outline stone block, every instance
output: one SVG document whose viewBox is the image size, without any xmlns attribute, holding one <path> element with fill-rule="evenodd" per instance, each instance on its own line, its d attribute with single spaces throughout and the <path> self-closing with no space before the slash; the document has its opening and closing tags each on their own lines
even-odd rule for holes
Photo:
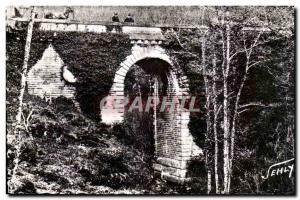
<svg viewBox="0 0 300 200">
<path fill-rule="evenodd" d="M 112 84 L 114 85 L 111 87 L 124 88 L 124 83 L 120 83 L 116 82 Z"/>
<path fill-rule="evenodd" d="M 119 74 L 125 74 L 125 77 L 126 75 L 128 71 L 129 70 L 123 67 L 122 67 L 118 70 Z"/>
<path fill-rule="evenodd" d="M 78 24 L 77 30 L 80 32 L 87 32 L 87 25 L 82 24 Z"/>
<path fill-rule="evenodd" d="M 158 157 L 157 159 L 157 163 L 161 164 L 162 165 L 171 167 L 175 168 L 182 169 L 182 167 L 183 167 L 181 162 L 178 160 L 168 158 L 162 157 Z"/>
<path fill-rule="evenodd" d="M 67 24 L 57 24 L 56 29 L 56 31 L 65 31 L 65 30 L 67 26 Z"/>
<path fill-rule="evenodd" d="M 65 31 L 77 31 L 77 24 L 68 24 L 65 29 Z"/>
<path fill-rule="evenodd" d="M 129 62 L 133 64 L 136 63 L 137 60 L 136 59 L 133 55 L 130 55 L 126 57 L 126 60 L 131 61 Z"/>
<path fill-rule="evenodd" d="M 134 63 L 133 64 L 132 60 L 130 60 L 126 59 L 123 63 L 130 68 Z"/>
<path fill-rule="evenodd" d="M 124 77 L 125 79 L 126 73 L 126 72 L 118 70 L 115 74 L 115 75 L 119 75 Z"/>
<path fill-rule="evenodd" d="M 114 78 L 114 82 L 123 83 L 124 83 L 124 81 L 125 77 L 123 76 L 119 76 L 121 75 L 116 74 Z"/>
<path fill-rule="evenodd" d="M 131 65 L 127 66 L 129 65 L 126 65 L 123 61 L 120 65 L 122 69 L 123 68 L 128 71 L 130 69 Z"/>
<path fill-rule="evenodd" d="M 42 30 L 47 31 L 51 30 L 51 24 L 49 23 L 40 23 L 40 25 L 39 29 Z"/>
<path fill-rule="evenodd" d="M 99 33 L 106 32 L 106 26 L 100 25 L 87 25 L 86 27 L 86 31 L 88 32 L 92 32 Z"/>
<path fill-rule="evenodd" d="M 124 91 L 111 91 L 113 95 L 120 96 L 124 96 Z"/>
</svg>

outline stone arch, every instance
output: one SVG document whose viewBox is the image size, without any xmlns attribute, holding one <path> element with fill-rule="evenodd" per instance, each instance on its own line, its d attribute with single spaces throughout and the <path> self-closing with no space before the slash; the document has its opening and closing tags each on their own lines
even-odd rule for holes
<svg viewBox="0 0 300 200">
<path fill-rule="evenodd" d="M 114 74 L 116 74 L 114 78 L 114 83 L 111 89 L 111 92 L 117 91 L 121 91 L 118 89 L 125 85 L 123 85 L 117 84 L 119 83 L 123 83 L 126 75 L 132 65 L 141 60 L 147 58 L 157 58 L 162 60 L 170 64 L 170 66 L 173 66 L 173 64 L 166 53 L 165 52 L 161 47 L 157 46 L 142 47 L 135 45 L 133 48 L 132 54 L 130 56 L 126 57 L 125 61 L 121 62 L 119 70 Z M 185 84 L 187 89 L 188 89 L 188 85 L 187 81 L 184 82 L 185 78 L 184 80 L 184 77 L 180 77 Z"/>
<path fill-rule="evenodd" d="M 107 98 L 109 101 L 110 96 L 113 97 L 122 98 L 124 95 L 124 81 L 127 73 L 134 64 L 139 61 L 146 58 L 155 58 L 160 59 L 166 62 L 171 66 L 175 66 L 174 65 L 167 54 L 166 54 L 164 49 L 157 45 L 153 46 L 142 47 L 138 45 L 134 45 L 132 49 L 132 54 L 126 57 L 126 59 L 120 64 L 119 68 L 115 74 L 112 86 L 110 90 L 109 95 Z M 102 121 L 109 124 L 116 122 L 122 122 L 123 118 L 122 117 L 122 112 L 118 112 L 112 113 L 110 110 L 107 114 L 105 108 L 101 110 L 102 117 Z M 188 81 L 187 77 L 183 75 L 183 76 L 178 77 L 178 85 L 182 85 L 179 88 L 178 95 L 182 95 L 189 96 L 189 88 Z M 108 114 L 112 115 L 113 121 L 112 121 L 106 117 Z M 173 75 L 176 76 L 175 72 L 173 70 Z"/>
<path fill-rule="evenodd" d="M 156 124 L 161 127 L 155 134 L 154 138 L 155 142 L 155 146 L 156 162 L 153 167 L 160 174 L 162 178 L 172 181 L 179 182 L 183 182 L 187 179 L 186 175 L 188 162 L 193 156 L 202 154 L 202 150 L 195 144 L 188 128 L 189 118 L 190 112 L 182 109 L 177 111 L 176 112 L 169 121 L 163 121 L 158 118 Z M 109 124 L 118 123 L 122 122 L 124 117 L 124 107 L 122 104 L 117 108 L 113 104 L 117 98 L 121 103 L 124 99 L 124 83 L 126 75 L 132 66 L 139 61 L 148 58 L 152 58 L 159 59 L 167 63 L 172 67 L 169 73 L 169 79 L 175 87 L 173 89 L 172 95 L 175 95 L 180 98 L 184 96 L 189 98 L 189 86 L 187 77 L 183 75 L 178 76 L 172 62 L 164 49 L 157 45 L 151 46 L 144 46 L 134 45 L 132 48 L 132 54 L 129 56 L 121 63 L 119 68 L 115 74 L 114 80 L 108 96 L 106 98 L 106 104 L 101 109 L 102 122 Z"/>
</svg>

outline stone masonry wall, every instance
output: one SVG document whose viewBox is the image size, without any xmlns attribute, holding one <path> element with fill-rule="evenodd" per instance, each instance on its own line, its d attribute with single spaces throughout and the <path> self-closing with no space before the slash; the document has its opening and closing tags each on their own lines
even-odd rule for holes
<svg viewBox="0 0 300 200">
<path fill-rule="evenodd" d="M 29 94 L 39 96 L 39 97 L 49 99 L 58 97 L 63 96 L 67 98 L 74 99 L 75 97 L 75 87 L 71 86 L 63 79 L 62 74 L 62 69 L 64 64 L 62 60 L 51 44 L 50 44 L 43 54 L 41 59 L 29 70 L 27 79 L 28 91 Z"/>
</svg>

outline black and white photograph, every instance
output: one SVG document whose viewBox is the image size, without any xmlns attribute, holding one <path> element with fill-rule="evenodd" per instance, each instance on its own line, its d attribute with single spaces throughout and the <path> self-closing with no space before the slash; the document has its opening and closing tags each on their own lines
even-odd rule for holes
<svg viewBox="0 0 300 200">
<path fill-rule="evenodd" d="M 100 6 L 74 5 L 70 4 L 56 6 L 44 5 L 7 5 L 5 11 L 5 25 L 6 105 L 6 148 L 6 192 L 9 196 L 22 195 L 113 195 L 232 196 L 242 195 L 269 196 L 294 196 L 296 192 L 296 67 L 295 21 L 296 11 L 295 6 L 227 6 L 219 5 L 211 6 L 189 5 L 140 6 L 126 5 Z"/>
</svg>

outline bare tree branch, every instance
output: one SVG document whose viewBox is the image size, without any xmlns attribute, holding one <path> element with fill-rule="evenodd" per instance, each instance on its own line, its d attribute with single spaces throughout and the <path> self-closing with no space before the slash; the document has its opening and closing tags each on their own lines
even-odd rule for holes
<svg viewBox="0 0 300 200">
<path fill-rule="evenodd" d="M 238 111 L 238 114 L 240 114 L 244 112 L 251 110 L 247 108 L 248 109 L 244 109 L 240 111 Z"/>
<path fill-rule="evenodd" d="M 175 31 L 172 31 L 172 32 L 174 35 L 176 40 L 182 49 L 184 49 L 186 52 L 187 53 L 196 57 L 198 57 L 200 56 L 196 54 L 191 52 L 191 51 L 188 50 L 180 40 L 179 37 Z"/>
<path fill-rule="evenodd" d="M 253 67 L 263 62 L 269 61 L 272 59 L 264 59 L 266 60 L 261 60 L 254 62 L 251 64 L 249 64 L 247 70 L 248 70 Z"/>
<path fill-rule="evenodd" d="M 264 104 L 260 102 L 252 102 L 250 103 L 245 104 L 241 105 L 240 105 L 238 109 L 240 109 L 252 106 L 268 107 L 278 107 L 279 105 L 278 103 L 268 104 Z"/>
</svg>

